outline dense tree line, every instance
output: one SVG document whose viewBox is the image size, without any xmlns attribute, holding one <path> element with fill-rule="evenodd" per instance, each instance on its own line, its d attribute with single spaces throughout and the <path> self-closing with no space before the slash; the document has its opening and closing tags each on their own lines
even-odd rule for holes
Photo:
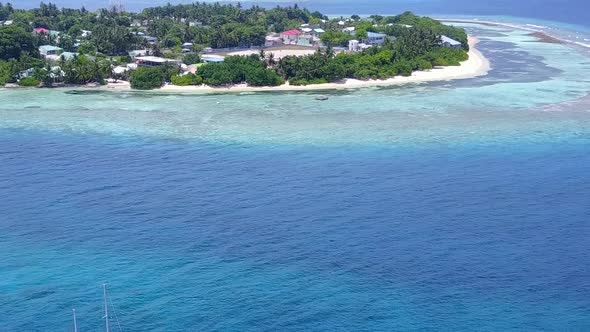
<svg viewBox="0 0 590 332">
<path fill-rule="evenodd" d="M 167 47 L 173 47 L 182 42 L 190 42 L 215 48 L 261 46 L 268 31 L 278 32 L 299 27 L 303 23 L 313 22 L 318 23 L 320 19 L 326 18 L 323 14 L 294 6 L 267 9 L 257 6 L 245 9 L 240 5 L 199 2 L 186 5 L 169 5 L 158 7 L 146 8 L 137 18 L 149 21 L 149 34 L 164 40 Z"/>
<path fill-rule="evenodd" d="M 380 30 L 385 33 L 392 36 L 396 36 L 408 30 L 416 30 L 427 31 L 438 36 L 445 35 L 462 43 L 464 49 L 469 50 L 467 34 L 464 29 L 459 28 L 443 24 L 441 22 L 428 17 L 419 17 L 410 12 L 406 12 L 400 15 L 385 17 L 377 17 L 376 22 L 382 27 Z M 405 27 L 407 26 L 411 26 L 411 28 Z"/>
<path fill-rule="evenodd" d="M 258 55 L 253 55 L 249 56 L 234 56 L 226 57 L 224 62 L 220 63 L 213 63 L 207 64 L 199 68 L 198 74 L 202 77 L 204 83 L 213 86 L 218 86 L 243 83 L 246 83 L 251 86 L 275 86 L 280 85 L 284 82 L 278 74 L 274 70 L 267 67 L 267 62 Z"/>
<path fill-rule="evenodd" d="M 0 21 L 4 21 L 10 18 L 12 14 L 14 11 L 14 9 L 11 3 L 7 3 L 5 6 L 1 1 L 0 4 Z"/>
<path fill-rule="evenodd" d="M 180 72 L 179 68 L 171 65 L 163 65 L 165 66 L 153 67 L 140 67 L 135 70 L 131 72 L 130 82 L 132 88 L 142 90 L 148 90 L 158 88 L 163 86 L 165 82 L 170 82 L 173 77 L 177 76 Z"/>
<path fill-rule="evenodd" d="M 280 60 L 277 66 L 277 71 L 283 78 L 296 85 L 316 83 L 324 83 L 346 78 L 367 79 L 383 79 L 399 75 L 408 76 L 415 70 L 427 70 L 436 66 L 459 65 L 461 61 L 467 60 L 468 56 L 465 50 L 441 47 L 439 36 L 430 30 L 412 29 L 405 29 L 396 40 L 387 42 L 382 46 L 370 48 L 362 52 L 352 53 L 341 53 L 335 56 L 329 47 L 327 51 L 303 57 L 288 56 Z"/>
<path fill-rule="evenodd" d="M 51 3 L 41 3 L 39 7 L 31 10 L 16 10 L 9 4 L 0 4 L 0 20 L 11 19 L 14 25 L 0 27 L 0 84 L 19 81 L 24 71 L 34 71 L 33 79 L 48 85 L 58 82 L 72 84 L 99 83 L 112 76 L 111 70 L 117 63 L 117 56 L 126 56 L 129 50 L 150 47 L 153 54 L 181 58 L 180 47 L 185 42 L 195 43 L 195 49 L 208 46 L 216 48 L 263 45 L 266 34 L 299 27 L 303 23 L 318 24 L 327 31 L 320 38 L 329 48 L 305 57 L 290 56 L 277 61 L 272 56 L 260 55 L 227 57 L 223 63 L 204 64 L 197 73 L 180 76 L 178 68 L 167 66 L 160 68 L 140 68 L 130 73 L 132 87 L 140 89 L 157 88 L 170 81 L 179 85 L 196 85 L 205 84 L 215 86 L 246 83 L 252 86 L 275 86 L 287 81 L 294 85 L 330 82 L 346 78 L 377 79 L 410 74 L 416 70 L 430 69 L 435 66 L 457 65 L 467 58 L 468 43 L 465 31 L 426 17 L 420 17 L 408 12 L 395 16 L 372 15 L 368 20 L 353 15 L 347 25 L 355 27 L 355 33 L 344 33 L 338 19 L 330 20 L 319 12 L 311 12 L 296 5 L 266 9 L 256 6 L 244 8 L 239 4 L 224 4 L 205 2 L 197 2 L 189 5 L 171 5 L 149 8 L 140 13 L 125 13 L 104 9 L 91 13 L 85 9 L 61 9 Z M 362 52 L 336 54 L 331 47 L 346 47 L 351 39 L 365 40 L 369 32 L 380 32 L 391 36 L 384 45 L 370 48 Z M 39 59 L 38 47 L 45 44 L 56 45 L 67 51 L 75 51 L 81 54 L 70 61 L 61 61 L 57 64 L 50 65 Z M 462 42 L 463 49 L 449 49 L 441 46 L 440 35 L 445 35 Z M 32 29 L 38 27 L 61 31 L 59 37 L 54 34 L 34 34 Z M 199 56 L 191 53 L 184 58 L 187 65 L 199 62 Z M 159 41 L 150 46 L 139 32 L 157 37 Z M 28 78 L 23 84 L 33 85 L 34 81 Z"/>
</svg>

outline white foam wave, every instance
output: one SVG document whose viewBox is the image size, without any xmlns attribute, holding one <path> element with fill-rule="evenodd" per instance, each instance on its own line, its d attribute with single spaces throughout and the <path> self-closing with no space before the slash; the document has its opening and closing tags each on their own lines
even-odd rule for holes
<svg viewBox="0 0 590 332">
<path fill-rule="evenodd" d="M 531 27 L 535 28 L 544 29 L 549 29 L 549 27 L 539 25 L 531 24 L 527 24 L 525 25 Z"/>
<path fill-rule="evenodd" d="M 580 42 L 572 42 L 575 44 L 588 48 L 590 48 L 590 44 L 588 44 Z"/>
</svg>

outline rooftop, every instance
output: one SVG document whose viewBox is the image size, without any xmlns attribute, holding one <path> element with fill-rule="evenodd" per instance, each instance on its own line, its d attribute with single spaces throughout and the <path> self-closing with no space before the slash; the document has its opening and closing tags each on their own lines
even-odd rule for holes
<svg viewBox="0 0 590 332">
<path fill-rule="evenodd" d="M 225 57 L 217 55 L 202 55 L 201 58 L 202 61 L 207 62 L 223 62 L 225 58 Z"/>
<path fill-rule="evenodd" d="M 441 38 L 442 43 L 447 43 L 451 45 L 456 46 L 462 45 L 462 43 L 447 36 L 443 35 Z"/>
<path fill-rule="evenodd" d="M 386 34 L 370 32 L 367 32 L 367 36 L 370 38 L 383 38 L 387 36 Z"/>
<path fill-rule="evenodd" d="M 179 62 L 179 60 L 163 58 L 162 57 L 150 56 L 143 56 L 141 57 L 136 57 L 136 60 L 147 62 L 158 63 L 176 62 Z"/>
<path fill-rule="evenodd" d="M 63 49 L 61 48 L 56 46 L 50 45 L 43 45 L 39 47 L 40 52 L 41 51 L 59 51 Z"/>
<path fill-rule="evenodd" d="M 301 31 L 294 29 L 292 30 L 285 31 L 280 34 L 284 35 L 297 35 L 301 34 Z"/>
</svg>

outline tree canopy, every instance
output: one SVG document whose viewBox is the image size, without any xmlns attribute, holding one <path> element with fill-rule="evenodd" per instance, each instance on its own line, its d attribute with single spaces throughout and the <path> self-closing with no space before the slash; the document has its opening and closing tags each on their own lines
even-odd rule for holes
<svg viewBox="0 0 590 332">
<path fill-rule="evenodd" d="M 11 59 L 19 59 L 22 53 L 29 54 L 36 54 L 37 50 L 32 35 L 24 29 L 20 27 L 10 25 L 12 26 L 0 26 L 0 59 L 6 60 Z"/>
</svg>

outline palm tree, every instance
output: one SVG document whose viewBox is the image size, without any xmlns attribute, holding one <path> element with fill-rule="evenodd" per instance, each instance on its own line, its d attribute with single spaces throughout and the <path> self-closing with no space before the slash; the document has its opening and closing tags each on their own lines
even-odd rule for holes
<svg viewBox="0 0 590 332">
<path fill-rule="evenodd" d="M 261 49 L 259 53 L 259 56 L 260 60 L 265 61 L 266 59 L 266 54 L 264 50 L 265 49 Z"/>
<path fill-rule="evenodd" d="M 274 67 L 276 65 L 276 61 L 275 58 L 274 53 L 270 52 L 267 61 L 267 66 L 270 67 Z"/>
</svg>

